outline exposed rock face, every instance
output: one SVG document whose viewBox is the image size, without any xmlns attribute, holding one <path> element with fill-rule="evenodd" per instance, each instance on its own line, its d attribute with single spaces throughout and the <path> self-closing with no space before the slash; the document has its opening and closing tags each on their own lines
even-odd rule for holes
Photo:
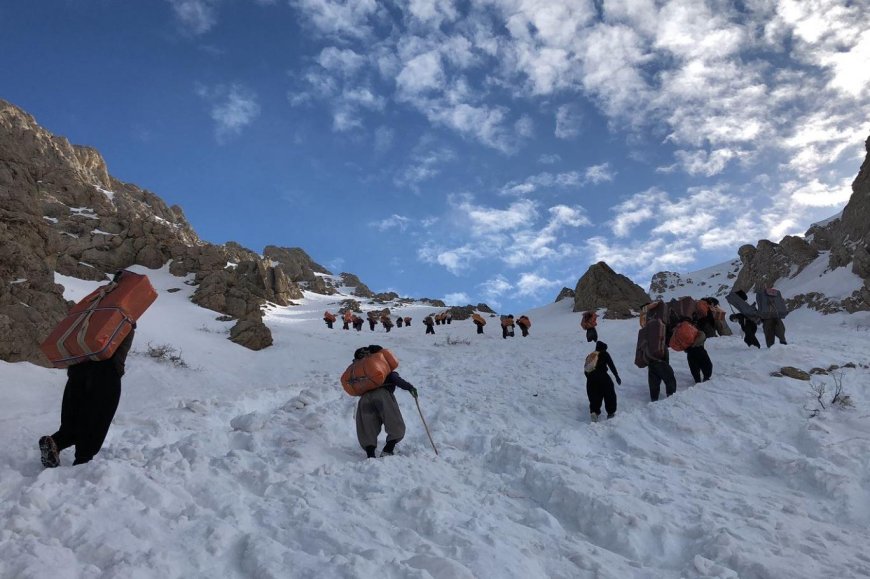
<svg viewBox="0 0 870 579">
<path fill-rule="evenodd" d="M 434 307 L 440 307 L 442 308 L 447 307 L 443 301 L 439 299 L 424 298 L 418 300 L 422 303 L 427 303 Z"/>
<path fill-rule="evenodd" d="M 476 307 L 475 309 L 476 309 L 480 312 L 488 313 L 491 314 L 495 314 L 495 311 L 490 308 L 487 304 L 483 303 L 479 303 Z"/>
<path fill-rule="evenodd" d="M 631 317 L 641 306 L 650 301 L 649 295 L 639 286 L 623 275 L 615 273 L 604 261 L 591 266 L 579 280 L 574 290 L 575 294 L 573 311 L 578 312 L 601 308 L 608 308 L 603 317 L 613 319 L 623 319 Z"/>
<path fill-rule="evenodd" d="M 789 301 L 789 308 L 805 305 L 825 313 L 844 310 L 852 312 L 870 309 L 870 137 L 865 143 L 867 155 L 852 186 L 852 194 L 840 217 L 811 227 L 803 238 L 788 236 L 777 245 L 763 239 L 756 248 L 750 245 L 741 247 L 739 252 L 743 267 L 734 285 L 734 289 L 754 290 L 773 285 L 778 279 L 794 276 L 823 251 L 829 251 L 828 268 L 850 267 L 852 272 L 864 280 L 863 287 L 844 299 L 834 300 L 816 293 L 803 294 L 792 297 Z"/>
<path fill-rule="evenodd" d="M 372 298 L 374 294 L 355 274 L 344 272 L 340 274 L 341 281 L 345 286 L 354 287 L 355 289 L 352 295 L 365 298 Z"/>
<path fill-rule="evenodd" d="M 557 302 L 563 300 L 561 299 L 572 298 L 572 300 L 575 296 L 574 290 L 564 286 L 554 301 Z"/>
<path fill-rule="evenodd" d="M 300 248 L 286 248 L 270 245 L 265 247 L 263 256 L 279 263 L 289 280 L 293 282 L 302 282 L 313 283 L 319 279 L 316 273 L 332 275 L 327 269 L 313 261 L 307 253 Z"/>
</svg>

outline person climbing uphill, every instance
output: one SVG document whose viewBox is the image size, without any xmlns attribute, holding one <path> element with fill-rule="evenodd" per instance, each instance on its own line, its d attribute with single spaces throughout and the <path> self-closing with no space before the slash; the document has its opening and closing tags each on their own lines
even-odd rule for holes
<svg viewBox="0 0 870 579">
<path fill-rule="evenodd" d="M 613 381 L 608 373 L 608 369 L 612 372 L 617 384 L 622 383 L 611 357 L 607 351 L 607 344 L 597 340 L 595 350 L 587 355 L 584 365 L 584 371 L 587 382 L 586 386 L 591 418 L 591 422 L 597 422 L 599 418 L 603 401 L 608 419 L 612 418 L 617 410 L 617 397 Z"/>
<path fill-rule="evenodd" d="M 353 361 L 341 377 L 342 386 L 348 394 L 360 397 L 355 414 L 355 420 L 358 442 L 365 451 L 368 458 L 375 458 L 378 439 L 382 426 L 386 432 L 386 442 L 382 450 L 381 456 L 389 456 L 394 454 L 396 445 L 405 436 L 405 424 L 394 393 L 396 387 L 406 390 L 416 399 L 418 395 L 417 389 L 395 372 L 399 362 L 389 350 L 375 344 L 359 348 L 355 351 Z"/>
</svg>

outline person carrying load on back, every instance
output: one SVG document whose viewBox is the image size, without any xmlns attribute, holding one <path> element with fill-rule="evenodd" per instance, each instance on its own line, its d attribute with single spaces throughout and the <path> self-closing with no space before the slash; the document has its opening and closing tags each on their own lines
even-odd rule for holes
<svg viewBox="0 0 870 579">
<path fill-rule="evenodd" d="M 665 382 L 665 390 L 667 398 L 676 392 L 676 381 L 673 369 L 670 365 L 666 334 L 667 305 L 661 300 L 644 305 L 641 309 L 641 327 L 639 331 L 635 359 L 635 365 L 640 368 L 646 367 L 648 371 L 648 383 L 651 401 L 657 401 L 660 395 L 661 383 Z"/>
<path fill-rule="evenodd" d="M 426 327 L 425 334 L 435 334 L 434 328 L 435 322 L 432 315 L 429 315 L 424 318 L 423 322 Z"/>
<path fill-rule="evenodd" d="M 342 386 L 348 394 L 360 397 L 355 414 L 355 421 L 358 441 L 368 458 L 375 458 L 378 439 L 382 426 L 386 433 L 386 442 L 382 450 L 381 456 L 389 456 L 394 454 L 396 444 L 402 440 L 405 434 L 405 424 L 394 393 L 396 386 L 410 392 L 412 397 L 417 398 L 418 394 L 417 389 L 394 371 L 398 366 L 398 361 L 392 353 L 378 345 L 370 345 L 357 349 L 354 353 L 354 360 L 341 377 Z"/>
<path fill-rule="evenodd" d="M 730 321 L 736 321 L 740 327 L 744 335 L 743 339 L 748 347 L 754 346 L 760 349 L 760 344 L 756 336 L 757 328 L 757 318 L 741 313 L 734 313 L 729 316 Z M 748 306 L 748 297 L 745 291 L 738 289 L 735 293 L 746 305 L 754 310 L 754 306 Z"/>
<path fill-rule="evenodd" d="M 386 313 L 380 319 L 381 323 L 385 329 L 388 334 L 393 326 L 393 323 L 390 316 Z"/>
<path fill-rule="evenodd" d="M 675 326 L 669 342 L 670 348 L 676 351 L 686 351 L 687 361 L 690 371 L 696 384 L 710 379 L 713 368 L 712 362 L 704 346 L 706 335 L 701 331 L 688 319 L 683 319 Z"/>
<path fill-rule="evenodd" d="M 373 312 L 368 312 L 367 314 L 367 318 L 370 328 L 371 331 L 375 331 L 376 325 L 378 321 L 376 314 Z"/>
<path fill-rule="evenodd" d="M 785 337 L 785 327 L 782 319 L 788 314 L 787 306 L 779 290 L 772 288 L 765 288 L 756 292 L 756 306 L 762 321 L 762 326 L 767 348 L 771 348 L 777 338 L 782 345 L 787 345 Z"/>
<path fill-rule="evenodd" d="M 403 318 L 400 316 L 398 316 L 396 321 L 396 325 L 398 328 L 402 328 L 403 326 Z"/>
<path fill-rule="evenodd" d="M 353 314 L 350 309 L 346 309 L 343 314 L 343 330 L 349 330 L 349 327 L 352 322 Z"/>
<path fill-rule="evenodd" d="M 581 328 L 586 330 L 586 334 L 587 342 L 597 342 L 598 336 L 596 327 L 597 325 L 597 312 L 591 310 L 583 313 L 581 320 Z"/>
<path fill-rule="evenodd" d="M 405 326 L 408 327 L 410 326 L 412 319 L 411 317 L 406 316 L 404 319 Z"/>
<path fill-rule="evenodd" d="M 452 311 L 449 310 L 444 313 L 444 320 L 443 318 L 444 323 L 449 324 L 447 325 L 451 324 L 452 320 Z"/>
<path fill-rule="evenodd" d="M 353 328 L 357 331 L 361 331 L 364 321 L 362 317 L 353 314 L 352 319 L 352 324 Z"/>
<path fill-rule="evenodd" d="M 521 330 L 523 337 L 527 337 L 529 333 L 529 329 L 531 325 L 530 319 L 527 316 L 523 315 L 518 318 L 517 323 Z"/>
<path fill-rule="evenodd" d="M 700 331 L 704 333 L 707 338 L 717 337 L 716 324 L 713 309 L 714 304 L 713 302 L 714 298 L 703 298 L 696 301 L 696 324 Z"/>
<path fill-rule="evenodd" d="M 119 404 L 126 360 L 134 339 L 136 321 L 158 296 L 146 276 L 123 270 L 116 273 L 111 283 L 96 290 L 73 307 L 66 318 L 40 346 L 55 366 L 67 368 L 67 380 L 63 395 L 59 428 L 54 434 L 42 436 L 38 441 L 42 465 L 47 468 L 60 467 L 60 451 L 75 446 L 74 466 L 87 463 L 101 450 Z M 117 336 L 120 341 L 99 342 L 103 336 Z"/>
<path fill-rule="evenodd" d="M 613 382 L 608 373 L 608 368 L 612 372 L 617 384 L 622 383 L 611 357 L 607 351 L 607 344 L 598 340 L 594 351 L 587 355 L 584 364 L 584 373 L 586 377 L 586 387 L 591 419 L 592 422 L 597 422 L 599 418 L 603 400 L 608 419 L 613 417 L 617 410 L 617 396 Z"/>
<path fill-rule="evenodd" d="M 333 323 L 337 320 L 336 315 L 328 310 L 325 311 L 323 319 L 329 329 L 333 329 Z"/>
<path fill-rule="evenodd" d="M 512 314 L 502 317 L 501 322 L 502 329 L 503 335 L 503 339 L 514 336 L 514 319 Z"/>
<path fill-rule="evenodd" d="M 474 324 L 475 324 L 477 328 L 476 333 L 479 334 L 483 334 L 484 332 L 483 328 L 486 324 L 486 320 L 478 313 L 474 313 L 472 316 L 472 320 Z"/>
</svg>

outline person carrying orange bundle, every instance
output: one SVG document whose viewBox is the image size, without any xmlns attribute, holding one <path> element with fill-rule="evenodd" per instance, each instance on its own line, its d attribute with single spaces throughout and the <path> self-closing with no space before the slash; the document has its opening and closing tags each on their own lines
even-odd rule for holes
<svg viewBox="0 0 870 579">
<path fill-rule="evenodd" d="M 516 323 L 520 327 L 523 337 L 527 337 L 529 333 L 529 329 L 531 326 L 531 321 L 527 316 L 523 315 L 518 318 Z"/>
<path fill-rule="evenodd" d="M 587 342 L 598 342 L 598 336 L 596 327 L 597 325 L 597 312 L 593 310 L 583 312 L 580 325 L 582 329 L 586 330 L 586 334 Z"/>
<path fill-rule="evenodd" d="M 514 336 L 514 323 L 515 325 L 513 314 L 501 317 L 501 323 L 503 335 L 503 339 Z"/>
<path fill-rule="evenodd" d="M 352 323 L 353 315 L 352 311 L 350 309 L 346 309 L 343 314 L 343 330 L 350 330 L 349 325 Z"/>
<path fill-rule="evenodd" d="M 333 323 L 337 320 L 336 315 L 328 310 L 325 311 L 323 319 L 329 329 L 333 329 Z"/>
<path fill-rule="evenodd" d="M 472 314 L 472 319 L 473 323 L 477 326 L 477 334 L 484 334 L 483 328 L 486 324 L 486 320 L 478 313 Z"/>
<path fill-rule="evenodd" d="M 398 366 L 398 361 L 392 353 L 378 345 L 371 345 L 357 349 L 354 353 L 354 360 L 341 377 L 342 386 L 348 394 L 360 397 L 355 414 L 356 430 L 359 444 L 365 451 L 368 458 L 375 458 L 378 439 L 383 426 L 387 437 L 380 456 L 389 456 L 394 454 L 396 445 L 405 436 L 405 424 L 397 401 L 394 394 L 396 386 L 406 390 L 416 399 L 418 395 L 417 389 L 411 384 L 403 379 L 395 370 Z"/>
</svg>

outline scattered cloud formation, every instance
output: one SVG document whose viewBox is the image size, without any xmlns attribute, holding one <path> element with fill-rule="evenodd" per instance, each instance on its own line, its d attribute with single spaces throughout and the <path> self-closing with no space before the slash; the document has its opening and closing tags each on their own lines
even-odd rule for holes
<svg viewBox="0 0 870 579">
<path fill-rule="evenodd" d="M 204 34 L 217 24 L 217 7 L 218 0 L 168 0 L 173 12 L 179 23 L 185 31 L 193 35 L 200 35 Z"/>
<path fill-rule="evenodd" d="M 220 143 L 238 135 L 260 115 L 260 107 L 258 103 L 257 96 L 253 91 L 239 84 L 233 84 L 228 86 L 219 86 L 211 88 L 200 85 L 196 88 L 197 93 L 210 105 L 209 115 L 216 124 L 215 135 Z"/>
<path fill-rule="evenodd" d="M 471 299 L 467 293 L 463 292 L 452 292 L 444 295 L 442 299 L 446 304 L 451 305 L 463 305 L 471 303 Z"/>
<path fill-rule="evenodd" d="M 380 221 L 372 222 L 369 225 L 379 231 L 383 232 L 387 231 L 394 232 L 403 232 L 411 225 L 412 221 L 407 217 L 395 214 L 392 214 L 391 216 Z"/>
</svg>

